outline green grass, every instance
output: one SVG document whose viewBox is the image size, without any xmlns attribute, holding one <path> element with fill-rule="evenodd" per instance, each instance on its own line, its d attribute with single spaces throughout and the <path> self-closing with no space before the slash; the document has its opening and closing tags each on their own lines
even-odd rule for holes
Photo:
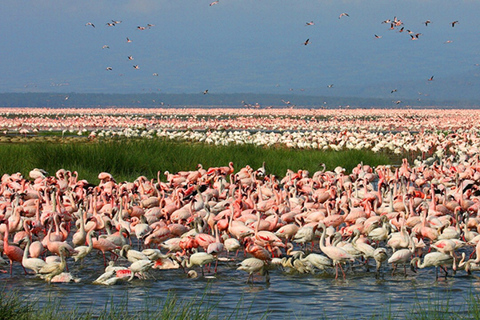
<svg viewBox="0 0 480 320">
<path fill-rule="evenodd" d="M 117 181 L 134 181 L 138 176 L 143 175 L 150 179 L 156 178 L 158 170 L 162 173 L 162 179 L 164 171 L 175 172 L 186 170 L 195 170 L 199 162 L 205 168 L 213 166 L 226 166 L 232 160 L 237 171 L 248 164 L 255 169 L 266 163 L 267 173 L 283 177 L 288 169 L 296 171 L 300 169 L 308 170 L 312 174 L 321 168 L 321 163 L 325 163 L 329 171 L 338 166 L 344 167 L 348 172 L 360 162 L 374 166 L 381 164 L 388 164 L 397 163 L 398 159 L 385 154 L 362 150 L 328 151 L 290 149 L 282 147 L 264 148 L 249 145 L 227 146 L 214 146 L 198 143 L 187 143 L 169 141 L 161 139 L 113 139 L 95 143 L 76 142 L 66 143 L 44 143 L 40 142 L 24 143 L 8 143 L 0 145 L 0 172 L 7 173 L 21 172 L 26 178 L 32 168 L 42 168 L 52 175 L 60 168 L 78 172 L 81 179 L 86 179 L 92 183 L 98 182 L 98 173 L 105 171 L 111 173 Z"/>
<path fill-rule="evenodd" d="M 121 302 L 114 302 L 113 298 L 107 302 L 102 310 L 94 310 L 91 308 L 81 310 L 78 305 L 70 306 L 61 302 L 59 299 L 51 300 L 41 305 L 34 299 L 34 301 L 22 300 L 22 297 L 16 292 L 7 293 L 5 289 L 0 294 L 0 320 L 9 319 L 15 320 L 38 319 L 58 320 L 67 319 L 96 319 L 105 320 L 109 319 L 124 320 L 134 319 L 183 320 L 210 320 L 251 319 L 250 307 L 245 311 L 243 308 L 243 299 L 241 298 L 235 307 L 222 313 L 218 311 L 218 305 L 220 300 L 212 300 L 206 292 L 201 296 L 194 296 L 189 298 L 181 299 L 170 292 L 165 299 L 153 298 L 146 298 L 143 302 L 142 308 L 135 310 L 131 310 L 128 303 L 128 295 L 121 297 Z M 266 319 L 269 311 L 265 311 L 260 317 L 256 316 L 255 319 Z"/>
</svg>

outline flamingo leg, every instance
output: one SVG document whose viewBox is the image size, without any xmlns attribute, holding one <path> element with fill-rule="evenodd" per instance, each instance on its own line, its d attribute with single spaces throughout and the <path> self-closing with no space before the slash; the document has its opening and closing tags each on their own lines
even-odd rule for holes
<svg viewBox="0 0 480 320">
<path fill-rule="evenodd" d="M 342 270 L 343 278 L 346 279 L 346 276 L 344 271 L 340 263 L 337 265 L 339 265 L 341 272 Z"/>
<path fill-rule="evenodd" d="M 392 277 L 394 274 L 396 269 L 396 265 L 392 263 L 393 270 L 392 273 Z"/>
</svg>

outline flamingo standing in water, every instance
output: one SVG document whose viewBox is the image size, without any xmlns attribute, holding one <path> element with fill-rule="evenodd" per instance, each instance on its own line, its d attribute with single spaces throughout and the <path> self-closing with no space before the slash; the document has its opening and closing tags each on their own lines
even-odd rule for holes
<svg viewBox="0 0 480 320">
<path fill-rule="evenodd" d="M 8 241 L 9 233 L 9 223 L 7 219 L 5 222 L 6 227 L 4 235 L 3 250 L 4 254 L 9 258 L 10 262 L 10 275 L 12 275 L 12 270 L 13 262 L 19 262 L 24 270 L 25 274 L 27 274 L 27 272 L 24 267 L 22 263 L 24 252 L 21 248 L 13 245 L 10 245 Z"/>
<path fill-rule="evenodd" d="M 209 254 L 205 252 L 198 252 L 193 254 L 186 260 L 182 261 L 182 266 L 185 267 L 190 268 L 195 265 L 197 265 L 201 267 L 202 271 L 202 276 L 204 276 L 204 271 L 203 269 L 204 265 L 208 264 L 214 261 L 215 257 L 211 254 Z"/>
<path fill-rule="evenodd" d="M 53 277 L 60 274 L 65 270 L 66 266 L 66 257 L 69 253 L 68 247 L 62 246 L 59 251 L 60 251 L 60 256 L 61 262 L 54 262 L 47 264 L 41 268 L 38 272 L 39 275 L 48 282 L 50 283 Z"/>
<path fill-rule="evenodd" d="M 22 262 L 22 266 L 25 268 L 32 270 L 36 273 L 47 263 L 42 259 L 38 258 L 28 258 L 28 254 L 31 243 L 31 241 L 29 237 L 26 238 L 27 244 L 24 250 Z"/>
<path fill-rule="evenodd" d="M 248 258 L 239 263 L 238 266 L 237 270 L 247 271 L 245 272 L 249 273 L 249 276 L 246 283 L 253 282 L 253 274 L 259 271 L 261 275 L 265 275 L 266 280 L 267 284 L 269 281 L 269 277 L 268 272 L 266 269 L 266 261 L 255 258 L 251 257 L 253 258 Z"/>
<path fill-rule="evenodd" d="M 455 260 L 451 255 L 439 252 L 430 252 L 424 256 L 423 262 L 417 257 L 413 258 L 411 262 L 412 270 L 414 266 L 421 269 L 434 266 L 436 271 L 436 279 L 438 279 L 438 267 L 441 267 L 445 272 L 445 278 L 448 274 L 446 267 L 447 265 L 451 265 Z"/>
<path fill-rule="evenodd" d="M 344 263 L 348 261 L 354 262 L 354 257 L 341 248 L 333 246 L 325 246 L 325 242 L 326 228 L 324 224 L 320 223 L 318 228 L 322 230 L 322 235 L 320 241 L 320 248 L 324 254 L 326 254 L 333 262 L 335 266 L 336 270 L 336 275 L 335 279 L 339 278 L 338 277 L 338 266 L 341 269 L 344 279 L 346 278 L 345 274 L 342 267 L 341 268 L 341 263 Z"/>
</svg>

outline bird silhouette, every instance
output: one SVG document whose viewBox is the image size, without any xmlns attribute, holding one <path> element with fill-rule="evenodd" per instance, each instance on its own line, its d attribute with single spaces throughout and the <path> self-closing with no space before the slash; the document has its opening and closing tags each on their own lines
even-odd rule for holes
<svg viewBox="0 0 480 320">
<path fill-rule="evenodd" d="M 304 43 L 305 47 L 308 43 L 309 45 L 309 40 L 310 42 L 309 37 Z"/>
<path fill-rule="evenodd" d="M 457 21 L 454 21 L 451 23 L 452 27 L 455 27 L 456 24 L 460 22 Z"/>
</svg>

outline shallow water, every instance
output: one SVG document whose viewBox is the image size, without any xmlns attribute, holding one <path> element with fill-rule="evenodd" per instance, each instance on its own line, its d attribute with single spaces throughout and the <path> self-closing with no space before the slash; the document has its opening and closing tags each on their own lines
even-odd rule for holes
<svg viewBox="0 0 480 320">
<path fill-rule="evenodd" d="M 129 312 L 144 311 L 151 305 L 151 310 L 157 310 L 158 300 L 163 301 L 170 294 L 175 293 L 179 298 L 204 300 L 204 304 L 215 309 L 213 314 L 222 318 L 233 314 L 245 318 L 291 319 L 332 318 L 368 318 L 373 315 L 381 317 L 388 315 L 400 318 L 414 310 L 415 304 L 431 301 L 425 304 L 432 307 L 444 306 L 447 300 L 452 311 L 465 310 L 466 301 L 474 294 L 480 294 L 480 279 L 474 276 L 468 276 L 462 269 L 454 276 L 450 273 L 447 279 L 442 276 L 436 281 L 434 268 L 418 270 L 416 274 L 407 268 L 407 277 L 403 273 L 403 267 L 392 277 L 390 267 L 384 265 L 384 272 L 378 280 L 373 272 L 368 272 L 358 264 L 353 271 L 347 270 L 346 279 L 335 280 L 334 269 L 312 275 L 289 274 L 279 269 L 270 272 L 270 284 L 266 283 L 264 278 L 257 275 L 253 284 L 246 284 L 248 275 L 244 272 L 236 270 L 235 262 L 219 262 L 219 269 L 217 275 L 210 273 L 208 278 L 202 278 L 200 268 L 195 269 L 199 274 L 198 279 L 189 279 L 182 269 L 168 270 L 150 270 L 150 279 L 146 280 L 135 279 L 131 282 L 121 281 L 112 286 L 95 285 L 91 283 L 103 272 L 103 257 L 93 252 L 86 260 L 83 268 L 73 264 L 73 260 L 68 260 L 71 274 L 82 279 L 77 283 L 55 283 L 49 284 L 32 275 L 25 276 L 19 264 L 14 265 L 13 277 L 8 274 L 1 274 L 0 278 L 7 290 L 15 289 L 22 295 L 30 299 L 38 299 L 40 305 L 53 299 L 70 308 L 78 307 L 99 314 L 104 310 L 110 310 L 110 304 L 120 305 L 127 300 Z M 119 259 L 118 265 L 128 265 L 127 261 Z"/>
</svg>

